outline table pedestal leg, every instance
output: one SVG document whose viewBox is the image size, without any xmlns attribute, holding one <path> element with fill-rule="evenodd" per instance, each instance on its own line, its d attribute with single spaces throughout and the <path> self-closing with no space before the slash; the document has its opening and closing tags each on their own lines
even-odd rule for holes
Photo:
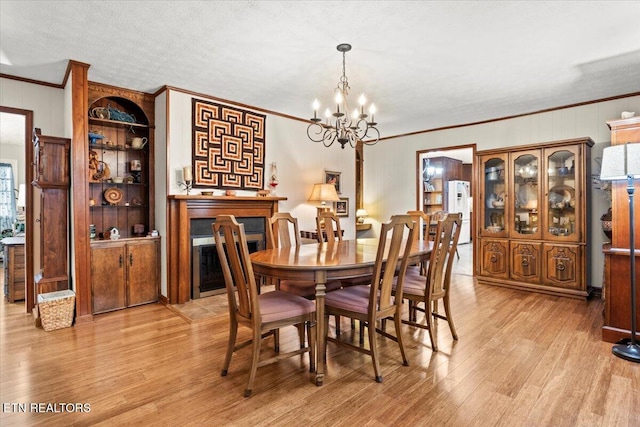
<svg viewBox="0 0 640 427">
<path fill-rule="evenodd" d="M 315 283 L 316 319 L 317 345 L 316 378 L 316 385 L 320 386 L 323 384 L 325 368 L 325 354 L 326 350 L 325 329 L 327 326 L 325 320 L 325 307 L 326 277 L 326 271 L 317 271 L 315 274 Z"/>
</svg>

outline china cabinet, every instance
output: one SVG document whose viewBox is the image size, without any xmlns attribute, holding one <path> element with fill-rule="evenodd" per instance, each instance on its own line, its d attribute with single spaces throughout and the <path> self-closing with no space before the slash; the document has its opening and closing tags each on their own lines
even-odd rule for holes
<svg viewBox="0 0 640 427">
<path fill-rule="evenodd" d="M 590 174 L 590 150 L 594 142 L 588 137 L 533 145 L 482 151 L 477 153 L 479 175 L 474 197 L 480 199 L 477 229 L 476 273 L 479 282 L 578 298 L 587 297 L 592 289 L 587 283 L 589 266 L 586 260 L 588 252 L 588 228 L 586 224 L 589 205 L 587 178 Z"/>
<path fill-rule="evenodd" d="M 603 295 L 605 302 L 604 324 L 602 330 L 602 337 L 604 341 L 613 342 L 630 337 L 631 321 L 630 262 L 629 256 L 630 236 L 629 206 L 626 180 L 612 182 L 612 229 L 611 244 L 604 245 L 605 265 L 604 272 Z M 632 118 L 608 121 L 607 124 L 611 130 L 611 145 L 619 145 L 629 142 L 634 143 L 640 143 L 640 116 Z M 634 184 L 635 190 L 635 208 L 634 213 L 636 253 L 635 260 L 636 282 L 640 285 L 640 258 L 638 248 L 640 240 L 640 210 L 637 205 L 640 192 L 640 183 L 637 179 Z M 640 308 L 640 292 L 636 292 L 636 307 Z M 636 310 L 636 324 L 640 326 L 640 310 Z"/>
<path fill-rule="evenodd" d="M 151 189 L 153 184 L 150 157 L 150 127 L 142 110 L 134 103 L 123 98 L 111 97 L 104 97 L 91 104 L 89 111 L 89 121 L 90 131 L 88 136 L 89 152 L 87 175 L 89 186 L 89 199 L 90 221 L 95 227 L 97 237 L 115 227 L 122 237 L 145 236 L 150 229 L 150 205 Z M 135 122 L 127 122 L 122 119 L 135 120 Z"/>
<path fill-rule="evenodd" d="M 86 180 L 88 187 L 88 198 L 86 202 L 90 224 L 87 231 L 90 241 L 91 313 L 95 314 L 133 306 L 158 301 L 160 238 L 148 235 L 155 228 L 154 213 L 154 143 L 153 127 L 154 101 L 150 95 L 90 82 L 88 89 L 89 99 L 87 118 L 89 131 L 87 136 L 88 154 L 86 161 Z"/>
</svg>

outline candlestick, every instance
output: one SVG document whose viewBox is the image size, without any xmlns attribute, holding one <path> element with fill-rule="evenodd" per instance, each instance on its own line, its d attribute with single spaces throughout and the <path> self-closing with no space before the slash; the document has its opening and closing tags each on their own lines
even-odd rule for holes
<svg viewBox="0 0 640 427">
<path fill-rule="evenodd" d="M 184 181 L 192 181 L 192 166 L 185 166 L 183 169 L 183 177 Z"/>
</svg>

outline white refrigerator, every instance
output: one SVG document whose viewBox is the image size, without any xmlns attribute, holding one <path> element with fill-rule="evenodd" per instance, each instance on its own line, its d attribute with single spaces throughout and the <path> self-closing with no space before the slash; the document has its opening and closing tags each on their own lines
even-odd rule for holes
<svg viewBox="0 0 640 427">
<path fill-rule="evenodd" d="M 462 225 L 458 244 L 470 243 L 470 232 L 471 210 L 470 202 L 471 198 L 470 187 L 470 183 L 466 181 L 454 181 L 448 181 L 448 198 L 447 211 L 450 213 L 462 212 Z"/>
</svg>

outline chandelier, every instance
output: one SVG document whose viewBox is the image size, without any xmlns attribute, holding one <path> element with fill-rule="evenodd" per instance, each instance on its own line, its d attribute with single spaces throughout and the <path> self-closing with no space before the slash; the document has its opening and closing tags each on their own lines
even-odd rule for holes
<svg viewBox="0 0 640 427">
<path fill-rule="evenodd" d="M 362 94 L 358 101 L 360 107 L 350 111 L 348 100 L 348 92 L 350 88 L 346 74 L 346 52 L 351 51 L 351 45 L 344 43 L 337 46 L 337 51 L 342 52 L 343 60 L 342 75 L 334 91 L 335 95 L 336 110 L 332 113 L 328 107 L 325 112 L 325 122 L 322 123 L 323 119 L 318 117 L 318 111 L 320 104 L 317 99 L 313 102 L 314 117 L 310 119 L 312 123 L 307 127 L 307 135 L 313 142 L 322 142 L 326 148 L 337 142 L 341 144 L 343 150 L 348 142 L 352 148 L 359 140 L 368 145 L 373 145 L 378 142 L 380 135 L 374 117 L 376 110 L 373 102 L 369 107 L 370 121 L 366 120 L 369 116 L 365 111 L 366 99 Z"/>
</svg>

